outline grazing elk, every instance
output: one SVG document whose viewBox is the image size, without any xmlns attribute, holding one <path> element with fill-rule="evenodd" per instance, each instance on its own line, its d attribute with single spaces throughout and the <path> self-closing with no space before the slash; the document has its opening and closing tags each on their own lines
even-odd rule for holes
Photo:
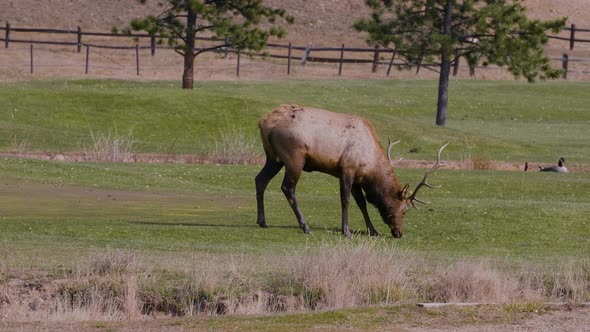
<svg viewBox="0 0 590 332">
<path fill-rule="evenodd" d="M 348 211 L 349 199 L 351 192 L 364 217 L 369 235 L 379 235 L 370 221 L 366 206 L 366 201 L 376 206 L 383 220 L 391 230 L 393 237 L 400 238 L 403 233 L 403 220 L 409 205 L 415 206 L 415 202 L 425 203 L 416 197 L 418 190 L 423 186 L 434 188 L 426 182 L 428 176 L 437 169 L 445 165 L 440 162 L 440 155 L 446 144 L 439 149 L 436 163 L 427 172 L 412 194 L 408 192 L 409 184 L 402 187 L 398 181 L 391 165 L 390 149 L 394 143 L 389 143 L 387 156 L 376 137 L 374 129 L 370 122 L 360 117 L 293 105 L 281 105 L 261 118 L 259 125 L 263 147 L 266 155 L 266 163 L 255 179 L 257 204 L 257 224 L 263 228 L 267 227 L 264 210 L 264 192 L 271 179 L 285 166 L 286 170 L 281 187 L 298 221 L 300 228 L 306 233 L 311 233 L 298 206 L 295 196 L 295 189 L 302 171 L 319 171 L 339 178 L 342 215 L 342 232 L 347 238 L 351 236 L 348 223 Z"/>
</svg>

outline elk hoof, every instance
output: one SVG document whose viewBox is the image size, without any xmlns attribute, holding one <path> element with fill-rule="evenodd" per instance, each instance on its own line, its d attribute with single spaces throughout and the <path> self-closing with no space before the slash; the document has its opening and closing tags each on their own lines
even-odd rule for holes
<svg viewBox="0 0 590 332">
<path fill-rule="evenodd" d="M 257 224 L 262 228 L 266 228 L 268 227 L 265 221 L 258 221 Z"/>
<path fill-rule="evenodd" d="M 305 226 L 302 226 L 302 230 L 303 230 L 305 234 L 312 234 L 311 230 L 307 225 L 303 225 Z"/>
<path fill-rule="evenodd" d="M 348 238 L 352 238 L 352 233 L 349 231 L 344 231 L 342 232 L 345 237 Z"/>
<path fill-rule="evenodd" d="M 375 237 L 379 236 L 379 233 L 375 230 L 369 230 L 368 233 L 369 236 L 375 236 Z"/>
</svg>

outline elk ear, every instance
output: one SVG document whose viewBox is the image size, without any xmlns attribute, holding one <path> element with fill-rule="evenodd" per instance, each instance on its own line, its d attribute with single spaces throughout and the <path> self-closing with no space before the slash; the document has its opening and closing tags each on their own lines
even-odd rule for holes
<svg viewBox="0 0 590 332">
<path fill-rule="evenodd" d="M 403 188 L 400 193 L 400 199 L 403 200 L 407 198 L 408 197 L 409 185 L 410 184 L 406 184 Z"/>
</svg>

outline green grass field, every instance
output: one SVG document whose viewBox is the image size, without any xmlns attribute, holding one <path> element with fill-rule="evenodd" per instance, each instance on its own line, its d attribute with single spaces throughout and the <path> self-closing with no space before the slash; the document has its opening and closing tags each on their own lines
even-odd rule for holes
<svg viewBox="0 0 590 332">
<path fill-rule="evenodd" d="M 0 171 L 3 175 L 1 195 L 3 229 L 1 237 L 4 244 L 19 250 L 39 250 L 51 253 L 100 247 L 157 251 L 281 254 L 292 253 L 302 246 L 340 238 L 340 210 L 337 179 L 318 173 L 305 173 L 298 188 L 298 200 L 314 234 L 306 237 L 298 228 L 296 221 L 280 190 L 280 176 L 270 183 L 266 197 L 269 229 L 260 229 L 255 223 L 255 202 L 253 180 L 260 166 L 240 166 L 144 164 L 63 163 L 3 158 L 0 163 Z M 590 231 L 588 191 L 590 187 L 590 174 L 556 174 L 490 171 L 447 171 L 438 171 L 430 182 L 444 185 L 441 189 L 424 191 L 423 198 L 433 203 L 408 213 L 405 237 L 400 240 L 394 240 L 374 209 L 370 211 L 379 231 L 399 248 L 417 251 L 436 256 L 475 257 L 511 257 L 541 260 L 559 260 L 565 257 L 584 258 L 590 256 Z M 422 170 L 401 169 L 397 174 L 404 182 L 416 183 L 421 179 Z M 360 233 L 366 231 L 360 212 L 354 207 L 351 212 L 352 227 Z M 357 234 L 359 241 L 365 234 Z"/>
<path fill-rule="evenodd" d="M 234 260 L 258 262 L 312 254 L 341 243 L 363 247 L 368 241 L 387 251 L 407 253 L 435 263 L 490 260 L 513 270 L 525 262 L 560 268 L 562 262 L 585 262 L 590 254 L 590 173 L 549 174 L 532 172 L 457 170 L 439 170 L 429 181 L 443 188 L 422 191 L 422 198 L 432 203 L 407 213 L 404 238 L 394 240 L 374 209 L 368 210 L 382 238 L 367 240 L 361 214 L 354 205 L 350 213 L 354 239 L 344 239 L 340 234 L 340 208 L 337 179 L 318 173 L 304 173 L 298 187 L 298 200 L 314 235 L 303 235 L 280 189 L 280 175 L 270 183 L 266 193 L 268 230 L 259 228 L 255 222 L 254 178 L 261 166 L 251 165 L 165 164 L 43 161 L 0 156 L 0 281 L 38 270 L 55 276 L 73 272 L 82 261 L 97 252 L 117 250 L 138 253 L 158 267 L 172 257 L 188 264 L 211 256 L 212 262 Z M 135 152 L 167 153 L 174 143 L 173 153 L 207 154 L 213 148 L 222 131 L 243 131 L 252 144 L 257 144 L 257 118 L 280 103 L 295 103 L 362 115 L 374 121 L 382 143 L 389 137 L 403 140 L 398 153 L 410 159 L 433 159 L 436 148 L 448 140 L 450 144 L 443 158 L 458 161 L 472 154 L 493 160 L 551 162 L 564 155 L 571 166 L 590 163 L 590 119 L 588 83 L 542 83 L 453 81 L 447 128 L 434 127 L 435 81 L 360 81 L 216 82 L 200 83 L 194 91 L 183 91 L 168 82 L 66 81 L 39 81 L 1 85 L 0 95 L 0 151 L 11 151 L 19 140 L 27 142 L 27 151 L 81 151 L 92 145 L 91 132 L 133 134 Z M 423 169 L 397 169 L 401 182 L 415 185 L 422 177 Z M 262 277 L 253 274 L 246 284 Z M 416 155 L 406 152 L 418 147 Z M 588 289 L 579 298 L 587 298 Z"/>
<path fill-rule="evenodd" d="M 590 121 L 588 83 L 554 82 L 530 84 L 522 82 L 458 81 L 451 83 L 448 124 L 445 129 L 434 126 L 436 103 L 436 81 L 317 81 L 239 82 L 206 82 L 197 84 L 195 91 L 183 91 L 174 84 L 163 82 L 146 83 L 115 81 L 50 81 L 3 84 L 0 93 L 0 150 L 9 150 L 18 142 L 26 141 L 30 150 L 53 151 L 80 151 L 92 144 L 91 133 L 133 134 L 136 152 L 150 152 L 167 153 L 172 146 L 175 153 L 207 153 L 218 139 L 221 131 L 241 131 L 257 142 L 257 119 L 281 103 L 294 103 L 365 116 L 374 122 L 382 143 L 389 137 L 403 140 L 397 151 L 403 152 L 415 147 L 419 151 L 405 158 L 431 159 L 434 150 L 448 140 L 451 144 L 447 149 L 448 159 L 460 159 L 472 154 L 496 160 L 554 163 L 561 156 L 565 156 L 570 165 L 589 163 L 588 125 Z"/>
<path fill-rule="evenodd" d="M 90 132 L 132 133 L 136 152 L 167 152 L 174 145 L 174 153 L 208 153 L 222 131 L 242 130 L 257 145 L 256 120 L 279 103 L 294 103 L 359 114 L 372 119 L 382 140 L 390 136 L 403 142 L 397 151 L 405 157 L 432 159 L 435 148 L 447 140 L 451 143 L 443 157 L 458 160 L 471 153 L 495 160 L 522 160 L 552 162 L 562 155 L 572 164 L 587 164 L 590 159 L 590 120 L 588 83 L 541 83 L 461 81 L 451 83 L 448 127 L 434 127 L 435 81 L 349 81 L 209 82 L 199 84 L 194 91 L 184 91 L 167 82 L 146 83 L 111 81 L 35 81 L 22 83 L 3 84 L 0 94 L 0 148 L 10 150 L 12 140 L 26 139 L 28 150 L 55 151 L 80 151 L 91 145 Z M 0 163 L 1 176 L 6 188 L 26 183 L 21 192 L 1 191 L 4 203 L 1 214 L 5 225 L 1 237 L 11 245 L 38 248 L 41 243 L 50 247 L 56 243 L 78 247 L 101 246 L 128 247 L 137 249 L 226 251 L 241 250 L 252 252 L 294 248 L 338 233 L 340 211 L 337 196 L 337 180 L 321 174 L 305 174 L 299 186 L 301 206 L 315 232 L 311 238 L 298 233 L 294 218 L 280 192 L 278 179 L 271 183 L 267 197 L 271 230 L 261 230 L 254 227 L 253 179 L 259 168 L 255 166 L 108 164 L 98 163 L 76 164 L 4 159 Z M 449 255 L 551 257 L 588 255 L 590 249 L 588 221 L 590 178 L 587 174 L 550 174 L 479 171 L 441 171 L 432 182 L 444 184 L 444 189 L 424 193 L 434 204 L 409 214 L 406 238 L 396 242 L 402 248 Z M 88 188 L 121 191 L 122 199 L 95 198 Z M 422 170 L 398 170 L 402 182 L 417 183 Z M 71 197 L 60 197 L 36 188 L 56 184 L 55 193 L 73 192 Z M 354 228 L 361 230 L 360 214 L 353 208 Z M 123 203 L 127 196 L 138 203 L 132 208 Z M 417 154 L 403 153 L 412 147 L 419 149 Z M 70 202 L 79 196 L 87 202 Z M 87 225 L 93 225 L 93 232 L 88 232 Z M 162 200 L 168 204 L 153 204 Z"/>
</svg>

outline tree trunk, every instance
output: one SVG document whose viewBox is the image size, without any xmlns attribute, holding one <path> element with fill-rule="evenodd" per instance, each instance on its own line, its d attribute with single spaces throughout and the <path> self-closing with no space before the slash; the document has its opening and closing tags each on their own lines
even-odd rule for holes
<svg viewBox="0 0 590 332">
<path fill-rule="evenodd" d="M 450 73 L 451 66 L 451 62 L 445 54 L 441 58 L 438 92 L 437 114 L 436 117 L 436 125 L 445 126 L 446 122 L 448 99 L 448 88 Z"/>
<path fill-rule="evenodd" d="M 184 67 L 182 81 L 182 89 L 193 89 L 194 66 L 195 52 L 195 39 L 196 15 L 190 6 L 189 2 L 185 2 L 186 9 L 187 13 L 186 36 L 186 48 L 184 54 Z"/>
<path fill-rule="evenodd" d="M 185 89 L 193 89 L 194 65 L 194 57 L 192 52 L 190 53 L 186 52 L 184 56 L 184 66 L 182 80 L 182 88 Z"/>
<path fill-rule="evenodd" d="M 444 46 L 441 52 L 441 59 L 439 80 L 436 125 L 445 126 L 447 113 L 448 99 L 448 87 L 450 74 L 452 50 L 447 50 Z M 451 37 L 452 20 L 453 22 L 452 14 L 455 0 L 447 0 L 445 6 L 443 22 L 443 34 Z"/>
</svg>

